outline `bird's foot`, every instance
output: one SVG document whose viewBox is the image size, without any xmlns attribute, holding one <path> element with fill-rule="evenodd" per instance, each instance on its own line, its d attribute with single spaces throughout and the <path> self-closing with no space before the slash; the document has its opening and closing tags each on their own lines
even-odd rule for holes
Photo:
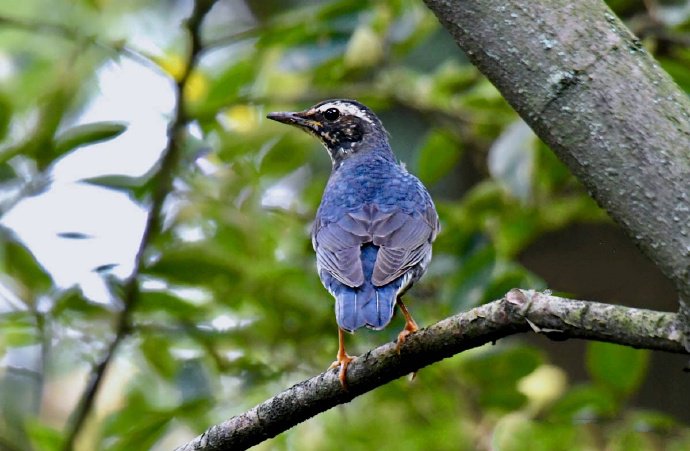
<svg viewBox="0 0 690 451">
<path fill-rule="evenodd" d="M 400 349 L 402 345 L 410 334 L 417 331 L 419 329 L 415 322 L 411 321 L 406 323 L 405 327 L 399 334 L 397 338 L 396 350 L 399 355 Z"/>
<path fill-rule="evenodd" d="M 339 327 L 338 330 L 339 344 L 337 356 L 335 361 L 330 365 L 329 369 L 340 367 L 339 376 L 340 383 L 344 390 L 348 389 L 346 380 L 347 368 L 349 364 L 354 358 L 346 353 L 344 343 L 344 333 L 343 329 Z"/>
<path fill-rule="evenodd" d="M 410 334 L 419 330 L 418 326 L 410 316 L 403 330 L 399 334 L 397 339 L 396 350 L 399 355 L 400 353 L 400 349 L 402 345 Z M 416 378 L 417 372 L 415 371 L 410 374 L 409 381 L 412 382 Z"/>
<path fill-rule="evenodd" d="M 340 367 L 340 369 L 338 377 L 342 386 L 346 391 L 348 387 L 347 388 L 346 378 L 347 368 L 349 364 L 354 358 L 346 353 L 338 353 L 337 359 L 328 367 L 331 369 Z"/>
</svg>

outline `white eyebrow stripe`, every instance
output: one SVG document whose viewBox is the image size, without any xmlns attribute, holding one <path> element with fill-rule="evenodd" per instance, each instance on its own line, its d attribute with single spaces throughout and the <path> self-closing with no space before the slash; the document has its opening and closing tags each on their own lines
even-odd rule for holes
<svg viewBox="0 0 690 451">
<path fill-rule="evenodd" d="M 320 106 L 319 111 L 323 113 L 330 108 L 337 108 L 342 113 L 358 117 L 362 119 L 371 124 L 373 124 L 372 120 L 367 113 L 355 105 L 354 104 L 337 101 L 329 102 Z"/>
</svg>

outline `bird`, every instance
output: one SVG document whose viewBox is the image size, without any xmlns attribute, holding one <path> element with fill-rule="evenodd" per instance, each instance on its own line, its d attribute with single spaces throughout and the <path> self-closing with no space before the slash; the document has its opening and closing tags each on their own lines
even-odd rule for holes
<svg viewBox="0 0 690 451">
<path fill-rule="evenodd" d="M 352 333 L 363 326 L 378 331 L 390 324 L 396 304 L 405 318 L 405 325 L 397 339 L 398 352 L 408 335 L 419 329 L 402 300 L 402 295 L 424 274 L 432 257 L 432 245 L 440 229 L 439 218 L 433 201 L 425 186 L 396 159 L 388 140 L 389 136 L 382 123 L 372 110 L 357 101 L 348 99 L 332 99 L 323 101 L 303 111 L 268 113 L 268 119 L 295 126 L 319 139 L 326 149 L 332 162 L 332 169 L 313 223 L 311 237 L 316 257 L 317 272 L 323 285 L 335 299 L 335 311 L 339 341 L 337 356 L 330 368 L 339 368 L 338 377 L 343 388 L 347 389 L 347 367 L 353 359 L 345 350 L 344 332 Z"/>
</svg>

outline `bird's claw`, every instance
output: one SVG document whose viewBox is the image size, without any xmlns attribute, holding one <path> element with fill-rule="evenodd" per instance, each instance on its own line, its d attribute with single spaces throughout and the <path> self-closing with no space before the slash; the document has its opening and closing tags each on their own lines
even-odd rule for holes
<svg viewBox="0 0 690 451">
<path fill-rule="evenodd" d="M 397 339 L 396 350 L 399 355 L 400 349 L 402 345 L 410 334 L 418 330 L 418 326 L 413 322 L 411 323 L 406 323 L 405 327 L 398 335 Z"/>
<path fill-rule="evenodd" d="M 345 353 L 341 355 L 339 354 L 337 358 L 328 368 L 331 369 L 340 367 L 339 373 L 338 377 L 343 388 L 343 389 L 347 390 L 347 386 L 346 379 L 347 368 L 349 364 L 354 358 Z"/>
<path fill-rule="evenodd" d="M 400 332 L 397 339 L 396 350 L 399 355 L 400 353 L 400 349 L 402 345 L 410 334 L 417 331 L 419 328 L 411 317 L 409 318 L 411 321 L 406 322 L 405 328 Z M 415 371 L 410 374 L 410 382 L 412 382 L 416 377 L 417 372 Z"/>
</svg>

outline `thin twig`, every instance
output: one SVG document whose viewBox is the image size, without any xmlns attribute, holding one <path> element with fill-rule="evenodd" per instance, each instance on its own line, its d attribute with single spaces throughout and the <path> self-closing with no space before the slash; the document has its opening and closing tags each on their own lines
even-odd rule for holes
<svg viewBox="0 0 690 451">
<path fill-rule="evenodd" d="M 681 342 L 682 333 L 675 314 L 600 303 L 567 299 L 532 291 L 514 289 L 501 299 L 446 319 L 408 336 L 398 354 L 395 343 L 389 343 L 356 358 L 348 366 L 348 389 L 344 390 L 338 378 L 338 369 L 329 370 L 308 380 L 301 382 L 247 411 L 211 428 L 188 443 L 179 447 L 176 451 L 201 451 L 242 450 L 262 442 L 318 414 L 396 379 L 461 352 L 514 334 L 535 331 L 557 340 L 576 338 L 609 342 L 633 347 L 677 353 L 687 353 Z"/>
<path fill-rule="evenodd" d="M 156 234 L 160 232 L 162 207 L 165 199 L 172 189 L 174 174 L 181 152 L 184 129 L 188 121 L 183 98 L 184 89 L 190 74 L 196 65 L 201 48 L 200 28 L 204 18 L 216 0 L 196 0 L 192 14 L 185 22 L 190 41 L 190 47 L 184 72 L 176 83 L 175 96 L 176 100 L 174 116 L 169 128 L 167 144 L 159 162 L 159 168 L 155 176 L 154 186 L 149 213 L 140 244 L 136 256 L 133 272 L 123 286 L 123 310 L 119 316 L 115 330 L 115 336 L 102 359 L 95 368 L 84 392 L 73 414 L 63 447 L 63 451 L 71 451 L 88 415 L 92 409 L 106 371 L 123 339 L 128 335 L 131 324 L 131 318 L 139 298 L 138 276 L 144 264 L 144 253 Z"/>
</svg>

